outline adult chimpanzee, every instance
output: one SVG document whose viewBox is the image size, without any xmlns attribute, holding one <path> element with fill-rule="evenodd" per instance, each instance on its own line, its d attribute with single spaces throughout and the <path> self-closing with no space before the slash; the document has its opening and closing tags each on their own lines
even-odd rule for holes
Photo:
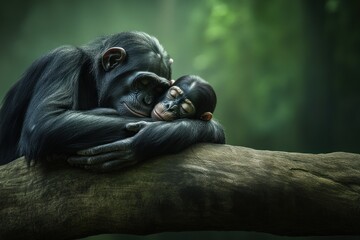
<svg viewBox="0 0 360 240">
<path fill-rule="evenodd" d="M 178 151 L 198 142 L 207 142 L 224 143 L 224 134 L 220 125 L 215 122 L 205 122 L 198 120 L 183 120 L 175 123 L 139 121 L 138 117 L 149 117 L 158 98 L 170 85 L 168 80 L 171 76 L 171 66 L 172 61 L 157 39 L 141 32 L 125 32 L 102 38 L 80 48 L 68 46 L 56 49 L 33 63 L 24 75 L 6 95 L 0 113 L 0 162 L 6 163 L 24 154 L 28 160 L 36 159 L 41 160 L 50 155 L 63 154 L 72 155 L 67 162 L 77 165 L 82 165 L 88 168 L 105 171 L 121 168 L 152 156 Z"/>
<path fill-rule="evenodd" d="M 156 104 L 151 114 L 152 118 L 156 120 L 170 121 L 181 118 L 200 119 L 206 121 L 212 120 L 212 114 L 215 110 L 217 98 L 215 92 L 209 83 L 198 76 L 191 75 L 187 75 L 178 79 L 174 83 L 160 99 L 159 103 Z"/>
</svg>

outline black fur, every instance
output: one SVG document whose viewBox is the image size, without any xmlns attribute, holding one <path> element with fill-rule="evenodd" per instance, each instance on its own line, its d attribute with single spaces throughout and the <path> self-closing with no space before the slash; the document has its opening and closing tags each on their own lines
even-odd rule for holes
<svg viewBox="0 0 360 240">
<path fill-rule="evenodd" d="M 40 159 L 53 154 L 74 154 L 79 150 L 112 142 L 135 135 L 125 129 L 127 124 L 140 121 L 119 106 L 125 102 L 131 102 L 140 108 L 151 109 L 154 105 L 144 106 L 142 98 L 145 94 L 158 98 L 162 92 L 153 92 L 160 87 L 165 91 L 168 86 L 164 83 L 164 79 L 171 79 L 170 58 L 156 38 L 140 32 L 126 32 L 102 38 L 80 48 L 68 46 L 58 48 L 34 62 L 23 76 L 6 95 L 0 111 L 0 163 L 4 164 L 11 161 L 20 156 L 25 155 L 28 160 Z M 143 145 L 147 145 L 155 155 L 180 150 L 192 143 L 205 141 L 214 142 L 224 142 L 222 127 L 211 121 L 204 127 L 201 121 L 190 121 L 184 120 L 170 124 L 161 123 L 147 127 L 145 132 L 135 134 L 136 141 L 132 146 L 132 150 L 140 152 Z M 109 72 L 104 71 L 100 62 L 102 54 L 107 49 L 115 46 L 121 47 L 126 50 L 127 56 L 126 61 Z M 152 79 L 153 84 L 149 87 L 140 90 L 133 86 L 136 80 L 145 77 Z M 166 143 L 168 151 L 160 145 Z"/>
</svg>

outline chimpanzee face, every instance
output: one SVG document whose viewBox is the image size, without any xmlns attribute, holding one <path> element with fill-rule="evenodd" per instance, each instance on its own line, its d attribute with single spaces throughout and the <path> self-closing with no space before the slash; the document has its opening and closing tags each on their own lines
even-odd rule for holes
<svg viewBox="0 0 360 240">
<path fill-rule="evenodd" d="M 165 121 L 169 121 L 180 118 L 191 118 L 195 115 L 196 111 L 195 107 L 193 103 L 187 96 L 186 92 L 178 86 L 172 86 L 160 101 L 154 108 L 151 114 L 152 118 Z"/>
<path fill-rule="evenodd" d="M 117 110 L 120 114 L 124 116 L 143 117 L 149 117 L 152 110 L 155 105 L 159 100 L 159 97 L 169 88 L 170 83 L 167 79 L 160 77 L 153 73 L 149 72 L 135 72 L 130 75 L 123 78 L 117 80 L 119 84 L 114 83 L 117 87 L 112 88 L 113 90 L 110 94 L 111 103 L 111 107 Z M 117 86 L 121 85 L 121 87 Z"/>
<path fill-rule="evenodd" d="M 116 109 L 122 116 L 143 117 L 149 117 L 153 108 L 158 101 L 160 96 L 169 88 L 170 84 L 169 78 L 171 77 L 171 65 L 173 61 L 155 38 L 139 33 L 133 33 L 137 37 L 129 36 L 127 41 L 121 41 L 122 47 L 112 47 L 108 49 L 102 54 L 101 63 L 103 71 L 102 79 L 100 79 L 98 84 L 99 88 L 100 107 L 108 107 Z M 128 41 L 130 38 L 134 41 Z"/>
</svg>

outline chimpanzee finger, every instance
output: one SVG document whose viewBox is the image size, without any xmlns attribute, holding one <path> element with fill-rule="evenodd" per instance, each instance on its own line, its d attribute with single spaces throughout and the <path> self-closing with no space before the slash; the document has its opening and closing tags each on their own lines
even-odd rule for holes
<svg viewBox="0 0 360 240">
<path fill-rule="evenodd" d="M 114 160 L 112 161 L 101 164 L 93 165 L 87 165 L 83 166 L 85 169 L 90 170 L 101 172 L 108 172 L 125 168 L 136 164 L 138 162 L 134 160 Z"/>
<path fill-rule="evenodd" d="M 130 123 L 126 124 L 126 129 L 130 131 L 137 132 L 138 132 L 143 128 L 146 126 L 147 126 L 151 123 L 144 121 L 138 121 L 140 122 Z"/>
<path fill-rule="evenodd" d="M 129 138 L 122 140 L 94 147 L 83 150 L 77 152 L 77 154 L 85 156 L 89 156 L 96 155 L 102 153 L 120 151 L 125 151 L 130 149 L 130 146 L 132 142 L 132 138 Z"/>
<path fill-rule="evenodd" d="M 106 153 L 94 156 L 89 156 L 91 157 L 85 156 L 79 156 L 71 157 L 67 159 L 68 163 L 72 165 L 96 165 L 102 163 L 104 163 L 110 161 L 114 159 L 127 159 L 128 157 L 131 153 L 131 151 L 125 151 L 123 152 L 114 152 Z"/>
<path fill-rule="evenodd" d="M 113 170 L 113 169 L 116 170 L 122 169 L 136 164 L 137 162 L 137 161 L 133 159 L 132 160 L 128 159 L 130 160 L 116 160 L 102 164 L 101 169 L 101 171 L 103 171 L 107 172 Z"/>
</svg>

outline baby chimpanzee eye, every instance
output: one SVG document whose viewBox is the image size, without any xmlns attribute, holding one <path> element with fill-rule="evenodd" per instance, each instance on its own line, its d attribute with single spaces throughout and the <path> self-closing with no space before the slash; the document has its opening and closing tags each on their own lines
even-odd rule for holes
<svg viewBox="0 0 360 240">
<path fill-rule="evenodd" d="M 181 108 L 184 112 L 185 113 L 187 114 L 192 112 L 192 108 L 190 104 L 186 103 L 182 103 L 181 106 Z"/>
<path fill-rule="evenodd" d="M 169 95 L 168 93 L 169 98 L 175 99 L 178 95 L 179 95 L 177 91 L 173 89 L 172 88 L 169 92 Z"/>
</svg>

